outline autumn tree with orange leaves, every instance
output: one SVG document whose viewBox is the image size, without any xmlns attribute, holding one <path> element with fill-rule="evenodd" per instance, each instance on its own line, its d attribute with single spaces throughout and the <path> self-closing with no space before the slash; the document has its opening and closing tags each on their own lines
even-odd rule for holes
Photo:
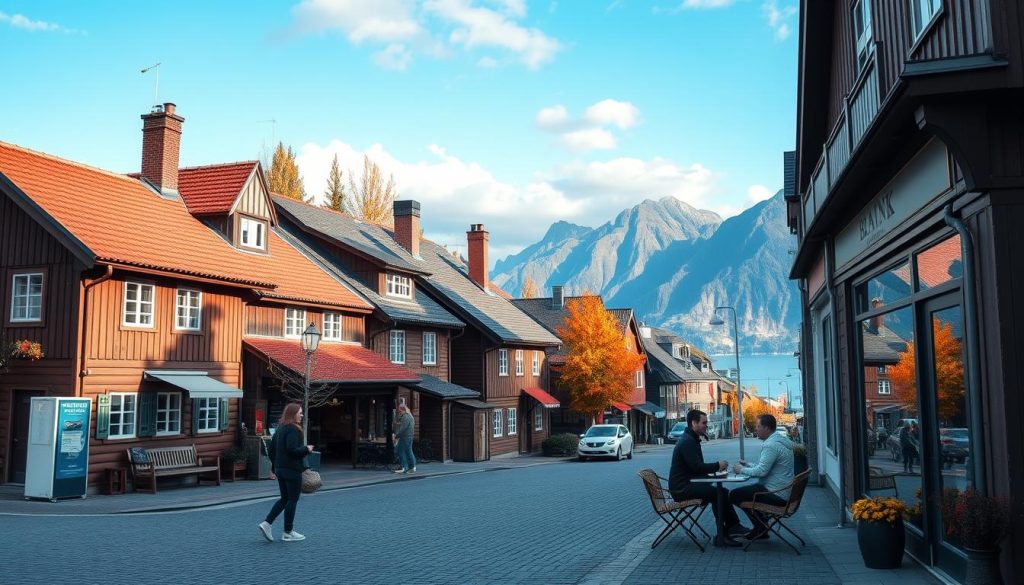
<svg viewBox="0 0 1024 585">
<path fill-rule="evenodd" d="M 965 394 L 963 372 L 962 345 L 960 340 L 953 335 L 952 324 L 942 324 L 937 320 L 933 320 L 933 329 L 935 372 L 935 378 L 937 386 L 937 402 L 938 416 L 942 420 L 957 424 L 963 424 Z M 917 399 L 915 345 L 909 341 L 897 364 L 888 368 L 888 372 L 895 395 L 907 411 L 916 415 L 917 411 Z"/>
<path fill-rule="evenodd" d="M 538 294 L 537 284 L 533 278 L 529 276 L 526 276 L 523 281 L 520 298 L 527 299 L 537 298 Z"/>
<path fill-rule="evenodd" d="M 570 397 L 570 408 L 595 417 L 614 402 L 625 402 L 635 388 L 635 374 L 644 364 L 644 356 L 628 351 L 625 337 L 614 315 L 607 311 L 599 297 L 588 295 L 569 300 L 566 306 L 568 314 L 561 326 L 557 328 L 557 333 L 564 343 L 568 354 L 565 363 L 559 367 L 561 385 L 568 390 Z"/>
</svg>

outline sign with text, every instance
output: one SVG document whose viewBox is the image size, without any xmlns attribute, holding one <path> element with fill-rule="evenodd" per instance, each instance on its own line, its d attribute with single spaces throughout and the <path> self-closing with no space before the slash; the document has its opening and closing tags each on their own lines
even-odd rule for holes
<svg viewBox="0 0 1024 585">
<path fill-rule="evenodd" d="M 90 409 L 91 401 L 87 399 L 77 400 L 65 399 L 58 402 L 55 479 L 85 478 L 88 470 L 88 431 L 90 419 Z"/>
</svg>

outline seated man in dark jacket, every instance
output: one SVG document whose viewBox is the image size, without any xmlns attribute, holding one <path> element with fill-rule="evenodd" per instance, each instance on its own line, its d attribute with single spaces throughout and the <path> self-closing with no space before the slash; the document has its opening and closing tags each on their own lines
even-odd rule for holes
<svg viewBox="0 0 1024 585">
<path fill-rule="evenodd" d="M 742 546 L 730 536 L 747 534 L 750 529 L 741 525 L 733 505 L 726 505 L 724 510 L 719 510 L 716 486 L 708 483 L 692 483 L 691 479 L 705 477 L 711 473 L 727 470 L 728 463 L 724 460 L 713 463 L 705 463 L 699 437 L 705 434 L 708 421 L 706 413 L 695 409 L 687 412 L 687 428 L 677 442 L 673 452 L 669 481 L 669 490 L 676 501 L 699 498 L 705 502 L 710 502 L 716 519 L 724 513 L 724 522 L 728 536 L 725 540 L 726 546 Z M 728 503 L 728 493 L 722 500 Z M 726 491 L 724 487 L 717 486 L 718 490 Z"/>
</svg>

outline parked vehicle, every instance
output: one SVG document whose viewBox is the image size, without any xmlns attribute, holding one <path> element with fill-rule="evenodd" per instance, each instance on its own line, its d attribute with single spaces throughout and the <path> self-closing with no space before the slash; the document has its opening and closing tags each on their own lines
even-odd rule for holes
<svg viewBox="0 0 1024 585">
<path fill-rule="evenodd" d="M 676 443 L 678 439 L 682 436 L 688 425 L 684 422 L 677 422 L 671 429 L 666 437 L 665 442 L 668 443 Z"/>
<path fill-rule="evenodd" d="M 612 457 L 620 461 L 624 455 L 628 460 L 633 458 L 633 437 L 626 426 L 615 424 L 592 425 L 583 436 L 582 434 L 578 446 L 578 457 L 581 462 L 593 457 Z"/>
<path fill-rule="evenodd" d="M 953 462 L 960 463 L 964 463 L 970 452 L 969 433 L 967 428 L 940 428 L 940 442 L 943 461 L 948 464 Z"/>
</svg>

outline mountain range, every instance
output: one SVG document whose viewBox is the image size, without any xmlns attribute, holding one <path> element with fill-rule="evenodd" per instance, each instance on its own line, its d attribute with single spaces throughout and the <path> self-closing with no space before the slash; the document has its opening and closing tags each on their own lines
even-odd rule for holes
<svg viewBox="0 0 1024 585">
<path fill-rule="evenodd" d="M 671 330 L 710 353 L 731 352 L 733 348 L 731 312 L 720 312 L 728 327 L 709 326 L 716 305 L 736 307 L 741 354 L 788 352 L 797 350 L 800 316 L 799 293 L 796 283 L 787 279 L 795 242 L 786 225 L 782 191 L 736 216 L 723 220 L 717 213 L 693 207 L 673 197 L 645 201 L 619 213 L 615 219 L 595 229 L 562 221 L 554 223 L 540 241 L 496 263 L 491 280 L 515 297 L 520 295 L 525 278 L 532 278 L 544 296 L 549 296 L 552 285 L 563 285 L 566 297 L 590 292 L 601 294 L 609 308 L 632 308 L 639 321 Z"/>
</svg>

